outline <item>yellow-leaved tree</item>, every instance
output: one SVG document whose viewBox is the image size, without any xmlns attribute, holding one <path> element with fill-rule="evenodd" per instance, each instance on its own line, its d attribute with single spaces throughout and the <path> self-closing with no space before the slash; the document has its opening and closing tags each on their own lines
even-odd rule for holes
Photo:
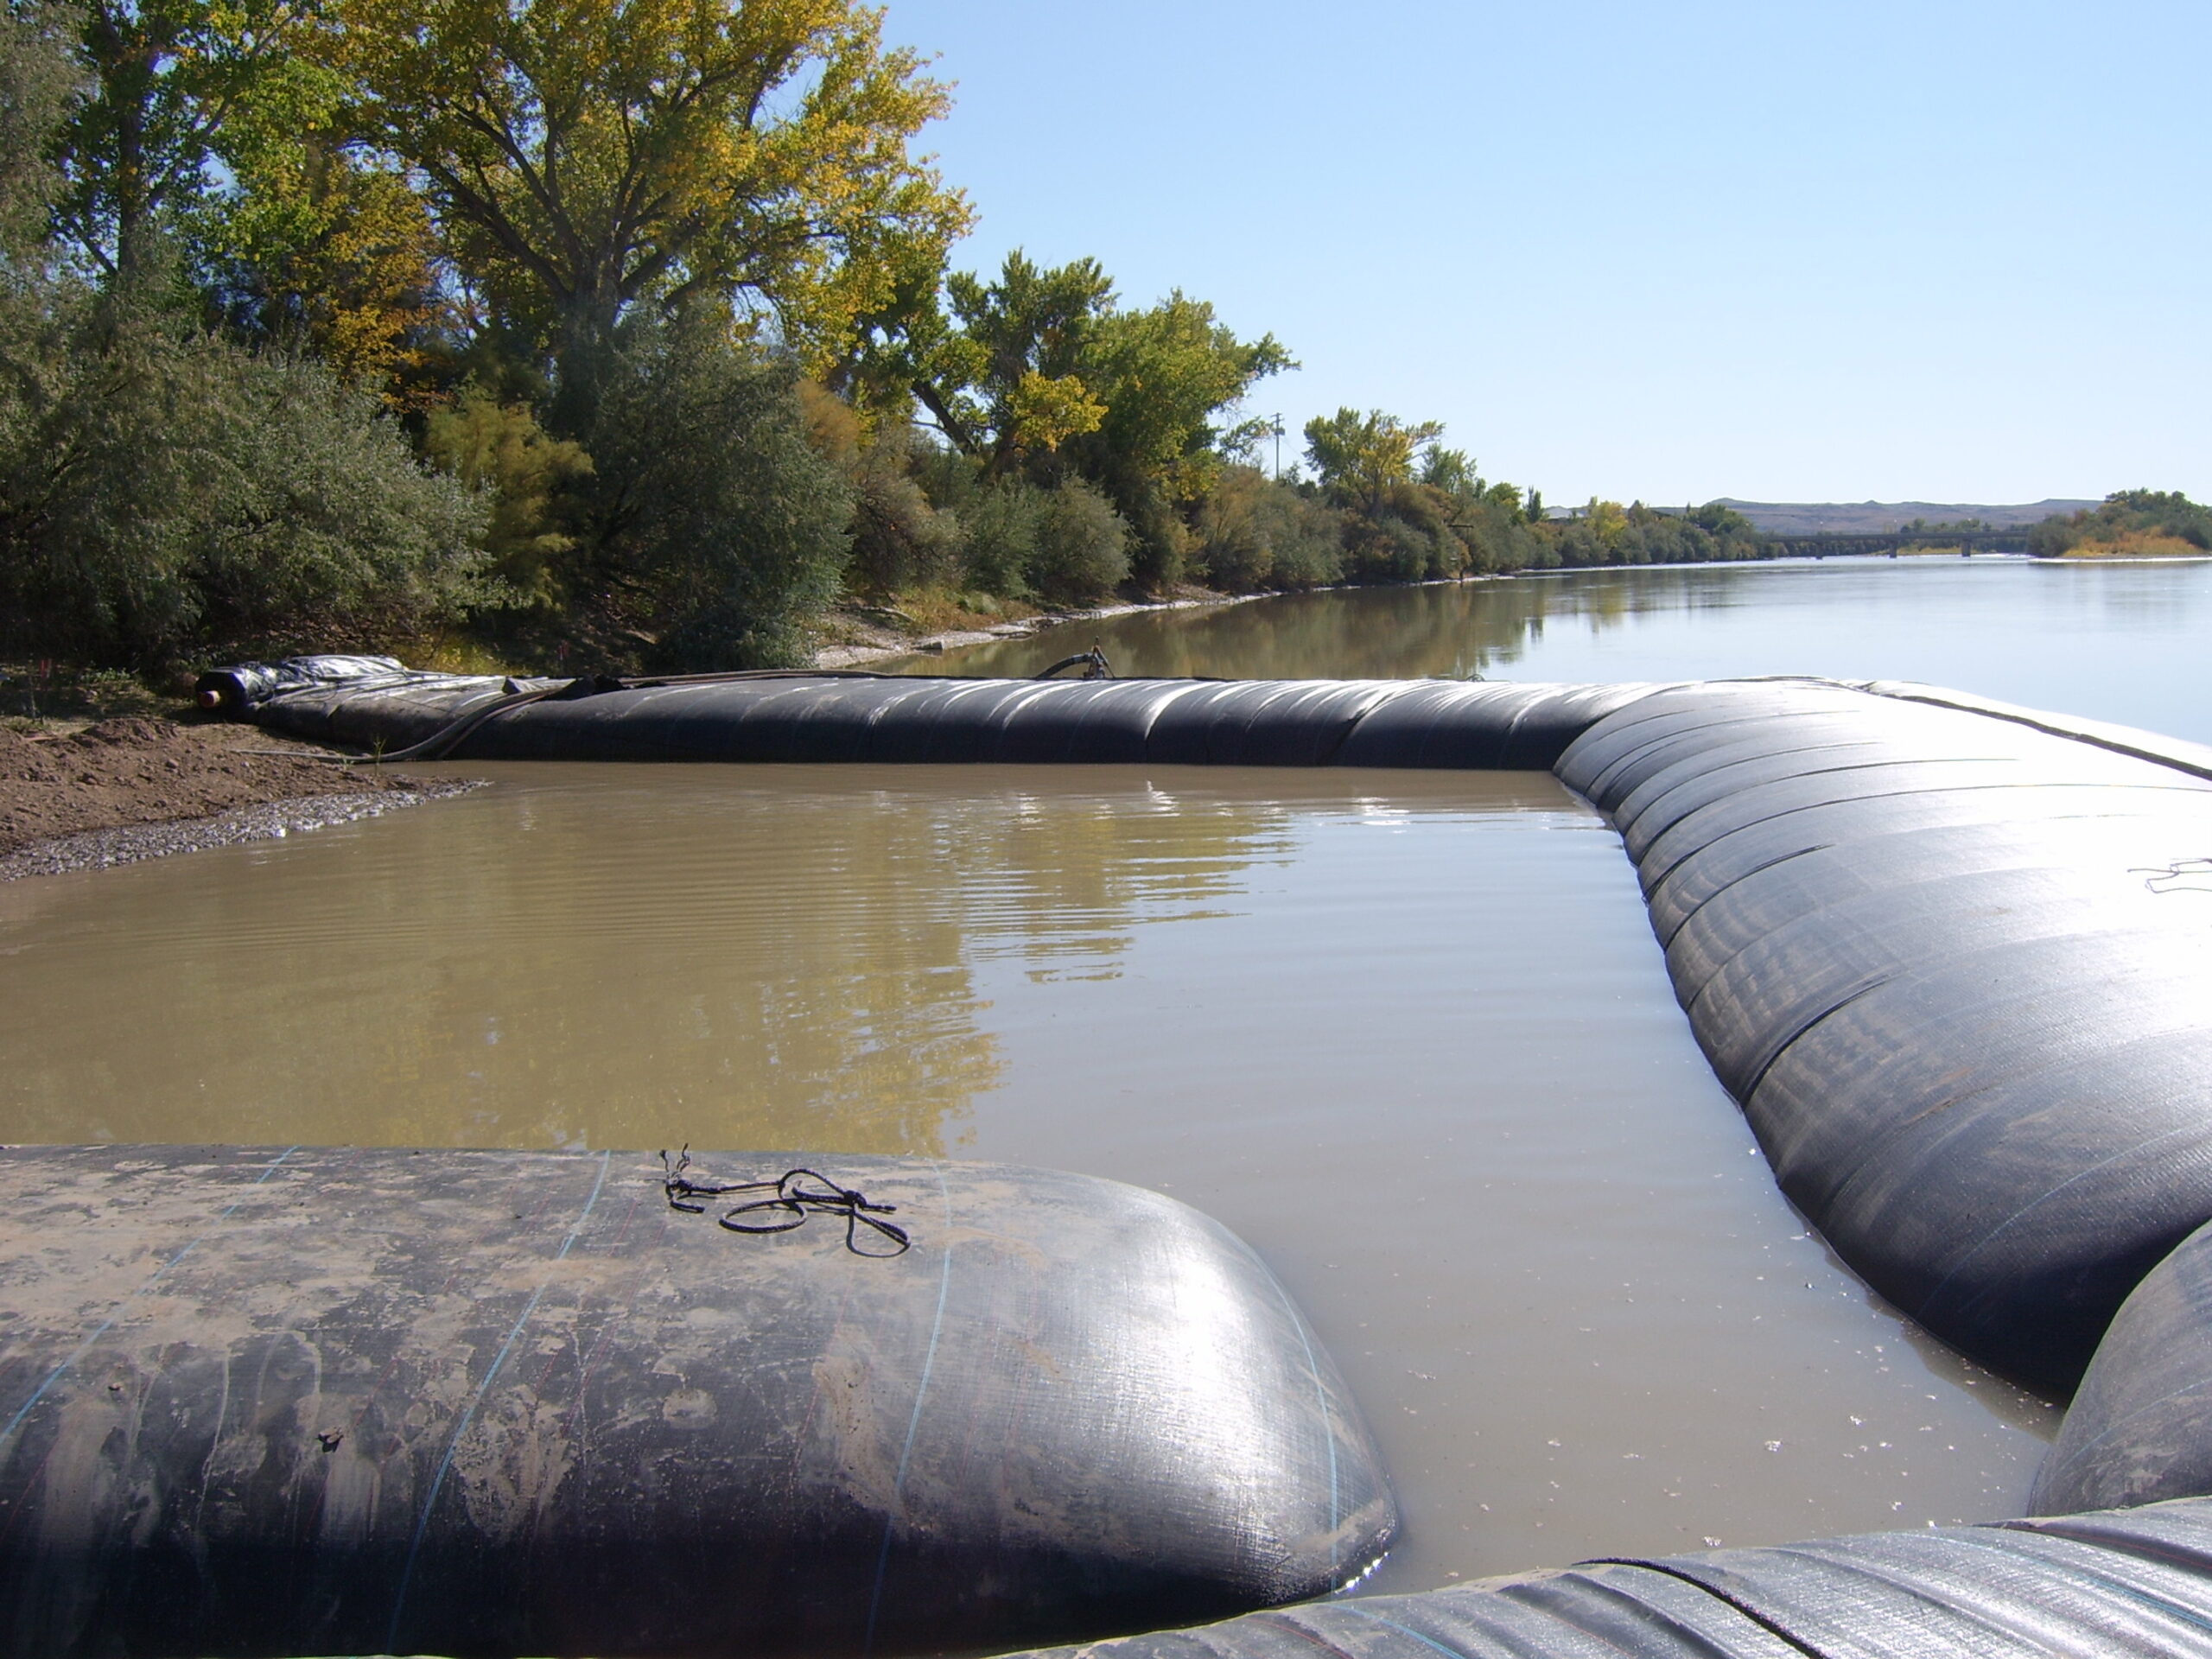
<svg viewBox="0 0 2212 1659">
<path fill-rule="evenodd" d="M 856 319 L 885 306 L 901 272 L 935 263 L 969 222 L 967 205 L 908 143 L 949 102 L 914 52 L 883 44 L 881 13 L 849 0 L 339 0 L 340 27 L 324 36 L 351 87 L 358 137 L 405 166 L 424 195 L 461 277 L 499 321 L 562 367 L 605 346 L 626 314 L 643 303 L 691 313 L 715 308 L 740 332 L 768 327 L 812 367 L 842 353 Z"/>
</svg>

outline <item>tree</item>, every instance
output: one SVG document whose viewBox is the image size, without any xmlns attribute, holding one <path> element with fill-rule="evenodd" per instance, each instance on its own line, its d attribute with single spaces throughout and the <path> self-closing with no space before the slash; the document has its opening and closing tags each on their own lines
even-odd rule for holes
<svg viewBox="0 0 2212 1659">
<path fill-rule="evenodd" d="M 2194 502 L 2182 493 L 2134 489 L 2109 494 L 2097 508 L 2044 520 L 2031 530 L 2028 550 L 2038 556 L 2055 556 L 2075 550 L 2155 556 L 2195 553 L 2212 550 L 2212 508 Z"/>
<path fill-rule="evenodd" d="M 313 352 L 347 383 L 378 386 L 395 406 L 421 411 L 435 401 L 424 380 L 432 359 L 425 342 L 450 328 L 436 232 L 424 205 L 399 171 L 346 142 L 343 85 L 326 64 L 296 56 L 261 75 L 225 121 L 216 145 L 228 182 L 184 217 L 183 228 L 216 310 L 242 339 Z"/>
<path fill-rule="evenodd" d="M 0 279 L 16 281 L 34 279 L 43 267 L 48 213 L 61 181 L 48 158 L 48 147 L 82 81 L 70 49 L 79 19 L 67 6 L 35 4 L 0 7 Z"/>
<path fill-rule="evenodd" d="M 1257 379 L 1292 365 L 1288 353 L 1271 335 L 1244 342 L 1216 320 L 1211 305 L 1177 292 L 1147 309 L 1120 308 L 1110 280 L 1093 258 L 1042 268 L 1015 250 L 993 281 L 957 273 L 944 285 L 957 330 L 917 296 L 874 352 L 913 371 L 912 392 L 950 442 L 979 461 L 988 477 L 1022 476 L 1044 487 L 1080 480 L 1101 490 L 1135 537 L 1135 575 L 1155 588 L 1179 579 L 1190 534 L 1185 521 L 1229 455 L 1242 452 L 1266 426 L 1234 419 L 1243 399 Z"/>
<path fill-rule="evenodd" d="M 1176 291 L 1152 308 L 1117 311 L 1105 317 L 1087 346 L 1079 373 L 1105 407 L 1095 443 L 1100 478 L 1113 493 L 1116 474 L 1126 469 L 1161 486 L 1179 502 L 1193 500 L 1214 480 L 1224 457 L 1245 454 L 1268 425 L 1264 420 L 1219 420 L 1236 414 L 1249 389 L 1260 379 L 1294 365 L 1287 352 L 1271 334 L 1246 342 L 1217 321 L 1211 306 Z"/>
<path fill-rule="evenodd" d="M 162 232 L 213 191 L 216 145 L 226 124 L 273 76 L 284 76 L 312 29 L 311 0 L 86 0 L 78 52 L 91 86 L 61 131 L 57 153 L 65 183 L 55 205 L 55 231 L 72 251 L 109 281 L 127 283 L 145 268 Z"/>
<path fill-rule="evenodd" d="M 624 315 L 648 300 L 672 311 L 701 308 L 741 323 L 765 307 L 772 327 L 811 365 L 834 359 L 858 320 L 888 302 L 903 272 L 934 264 L 969 221 L 965 201 L 906 150 L 908 140 L 949 105 L 913 52 L 881 44 L 881 14 L 846 0 L 340 0 L 334 55 L 353 88 L 359 137 L 413 168 L 463 274 L 491 306 L 573 371 L 609 349 Z"/>
<path fill-rule="evenodd" d="M 1440 423 L 1428 422 L 1409 424 L 1378 410 L 1363 414 L 1344 406 L 1332 416 L 1313 418 L 1304 428 L 1307 458 L 1332 500 L 1371 513 L 1380 511 L 1393 487 L 1414 481 L 1416 454 L 1437 443 L 1445 429 Z"/>
<path fill-rule="evenodd" d="M 577 486 L 584 499 L 569 584 L 588 646 L 618 665 L 636 659 L 663 669 L 709 669 L 792 666 L 805 661 L 810 625 L 836 594 L 848 554 L 851 490 L 835 466 L 807 441 L 792 364 L 737 342 L 701 318 L 669 324 L 642 316 L 624 327 L 601 372 L 594 424 L 582 436 L 594 471 Z"/>
<path fill-rule="evenodd" d="M 954 273 L 945 283 L 946 296 L 959 326 L 957 342 L 940 338 L 912 388 L 949 439 L 984 460 L 991 475 L 1002 474 L 1026 458 L 1054 452 L 1066 438 L 1097 429 L 1105 411 L 1083 378 L 1086 349 L 1115 305 L 1112 283 L 1095 259 L 1083 258 L 1056 268 L 1039 268 L 1019 248 L 1007 256 L 998 277 L 988 284 L 971 273 Z"/>
</svg>

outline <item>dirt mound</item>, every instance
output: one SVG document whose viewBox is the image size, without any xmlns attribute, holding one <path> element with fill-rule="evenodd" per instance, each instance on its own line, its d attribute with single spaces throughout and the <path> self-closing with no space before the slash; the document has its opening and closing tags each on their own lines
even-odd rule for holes
<svg viewBox="0 0 2212 1659">
<path fill-rule="evenodd" d="M 69 736 L 33 735 L 0 727 L 0 855 L 41 841 L 90 830 L 210 817 L 248 805 L 323 796 L 372 794 L 406 788 L 412 780 L 372 766 L 343 766 L 314 757 L 309 751 L 270 754 L 278 743 L 252 728 L 187 725 L 131 715 L 105 721 Z"/>
</svg>

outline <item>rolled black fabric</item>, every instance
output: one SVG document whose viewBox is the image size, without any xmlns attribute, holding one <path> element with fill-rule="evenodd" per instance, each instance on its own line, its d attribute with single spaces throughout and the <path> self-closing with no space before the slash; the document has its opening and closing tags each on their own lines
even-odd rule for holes
<svg viewBox="0 0 2212 1659">
<path fill-rule="evenodd" d="M 651 1154 L 14 1147 L 0 1158 L 0 1281 L 10 1317 L 0 1386 L 0 1648 L 21 1656 L 349 1653 L 759 1655 L 1000 1647 L 1185 1622 L 1328 1592 L 1363 1572 L 1389 1545 L 1397 1521 L 1376 1452 L 1342 1383 L 1273 1275 L 1226 1230 L 1163 1196 L 1082 1176 L 995 1166 L 788 1153 L 700 1156 L 688 1176 L 706 1187 L 814 1167 L 795 1187 L 834 1201 L 791 1211 L 772 1188 L 668 1199 Z"/>
<path fill-rule="evenodd" d="M 2212 1503 L 2194 1502 L 2053 1521 L 1872 1535 L 1814 1543 L 1586 1565 L 1569 1571 L 1522 1575 L 1417 1594 L 1351 1599 L 1249 1616 L 1208 1626 L 1055 1651 L 1058 1659 L 1306 1659 L 1325 1653 L 1356 1659 L 2088 1659 L 2212 1654 Z"/>
<path fill-rule="evenodd" d="M 600 689 L 582 681 L 569 693 L 557 682 L 417 675 L 407 679 L 308 683 L 251 705 L 251 718 L 298 737 L 394 751 L 418 743 L 518 685 L 550 690 L 545 700 L 503 710 L 474 728 L 448 753 L 462 759 L 911 763 L 971 762 L 1546 768 L 1590 721 L 1641 696 L 1647 688 L 1421 682 L 1002 681 L 914 677 L 770 677 Z"/>
<path fill-rule="evenodd" d="M 1911 1316 L 1973 1357 L 2046 1389 L 2070 1387 L 2122 1300 L 2152 1266 L 2212 1213 L 2212 1032 L 2202 990 L 2212 979 L 2212 935 L 2194 895 L 2158 878 L 2212 850 L 2212 788 L 2181 770 L 2013 721 L 1823 685 L 1772 682 L 1657 691 L 1592 726 L 1562 758 L 1559 772 L 1612 817 L 1637 863 L 1679 995 L 1716 1073 L 1743 1103 L 1783 1185 L 1856 1271 Z"/>
<path fill-rule="evenodd" d="M 246 718 L 256 707 L 282 695 L 320 686 L 342 684 L 357 689 L 372 683 L 415 677 L 394 658 L 359 656 L 322 656 L 289 658 L 275 664 L 251 663 L 219 669 L 200 675 L 194 685 L 201 707 L 232 718 Z"/>
<path fill-rule="evenodd" d="M 2065 1416 L 2058 1437 L 2038 1471 L 2030 1503 L 2032 1513 L 2054 1514 L 2212 1494 L 2212 1226 L 2194 1233 L 2151 1272 L 2124 1304 L 2101 1342 Z"/>
</svg>

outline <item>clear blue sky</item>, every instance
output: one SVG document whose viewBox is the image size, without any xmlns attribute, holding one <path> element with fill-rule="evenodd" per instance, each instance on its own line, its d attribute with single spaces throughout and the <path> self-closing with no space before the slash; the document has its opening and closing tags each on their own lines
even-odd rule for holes
<svg viewBox="0 0 2212 1659">
<path fill-rule="evenodd" d="M 2212 499 L 2212 3 L 1726 3 L 1271 0 L 888 0 L 889 36 L 935 54 L 958 103 L 925 141 L 982 216 L 956 263 L 988 270 L 1014 246 L 1046 263 L 1093 254 L 1136 303 L 1181 287 L 1244 334 L 1274 332 L 1303 366 L 1261 387 L 1254 409 L 1297 425 L 1342 404 L 1441 421 L 1491 476 L 1541 486 L 1548 499 L 2025 500 L 2151 485 Z"/>
</svg>

